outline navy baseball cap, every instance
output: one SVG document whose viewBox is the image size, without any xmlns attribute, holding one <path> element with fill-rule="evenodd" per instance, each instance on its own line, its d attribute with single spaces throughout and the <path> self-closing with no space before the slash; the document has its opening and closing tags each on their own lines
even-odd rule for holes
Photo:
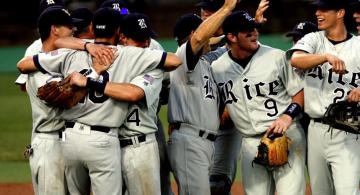
<svg viewBox="0 0 360 195">
<path fill-rule="evenodd" d="M 77 23 L 83 21 L 81 20 L 76 18 L 72 18 L 70 14 L 66 9 L 61 6 L 51 6 L 44 10 L 39 17 L 38 22 L 38 26 L 40 34 L 43 30 L 48 28 L 52 25 L 60 25 L 72 27 Z"/>
<path fill-rule="evenodd" d="M 350 4 L 351 9 L 356 12 L 360 11 L 360 0 L 353 0 Z"/>
<path fill-rule="evenodd" d="M 312 2 L 312 5 L 316 7 L 314 8 L 328 10 L 333 10 L 346 9 L 349 4 L 348 0 L 314 0 L 316 1 Z"/>
<path fill-rule="evenodd" d="M 220 9 L 223 5 L 225 1 L 223 0 L 201 0 L 200 2 L 196 4 L 196 6 L 201 8 L 205 10 L 213 11 L 214 12 Z"/>
<path fill-rule="evenodd" d="M 248 13 L 244 11 L 237 11 L 235 12 L 234 12 L 225 19 L 222 26 L 224 34 L 230 33 L 234 33 L 245 32 L 254 30 L 254 28 L 256 28 L 260 27 L 260 24 L 256 23 L 254 19 Z"/>
<path fill-rule="evenodd" d="M 128 7 L 126 3 L 124 1 L 120 0 L 107 0 L 103 2 L 100 6 L 100 8 L 108 7 L 113 9 L 119 11 L 120 14 L 122 15 L 126 15 L 130 13 L 127 7 Z"/>
<path fill-rule="evenodd" d="M 94 14 L 93 21 L 93 28 L 95 36 L 99 38 L 109 37 L 112 36 L 114 32 L 118 29 L 120 25 L 119 16 L 116 10 L 111 9 L 113 8 L 104 7 L 106 8 L 101 8 L 97 10 Z"/>
<path fill-rule="evenodd" d="M 315 32 L 319 30 L 317 26 L 313 23 L 306 21 L 296 24 L 295 27 L 290 32 L 286 33 L 286 37 L 302 37 L 307 34 L 313 32 Z"/>
<path fill-rule="evenodd" d="M 78 8 L 72 11 L 71 12 L 71 16 L 74 18 L 81 19 L 82 21 L 75 24 L 74 24 L 77 29 L 81 29 L 85 28 L 90 25 L 93 19 L 93 15 L 92 11 L 87 8 Z"/>
<path fill-rule="evenodd" d="M 192 13 L 190 13 L 182 16 L 178 19 L 176 23 L 173 31 L 175 39 L 178 43 L 184 39 L 191 34 L 191 32 L 196 30 L 200 25 L 202 23 L 202 19 L 197 15 Z"/>
<path fill-rule="evenodd" d="M 135 40 L 138 41 L 142 42 L 152 37 L 155 37 L 155 33 L 152 29 L 150 22 L 149 17 L 143 14 L 139 13 L 131 13 L 123 17 L 121 24 L 121 33 L 122 33 L 126 36 Z"/>
<path fill-rule="evenodd" d="M 40 1 L 39 10 L 41 14 L 46 8 L 53 6 L 60 6 L 65 7 L 64 1 L 62 0 L 42 0 Z"/>
</svg>

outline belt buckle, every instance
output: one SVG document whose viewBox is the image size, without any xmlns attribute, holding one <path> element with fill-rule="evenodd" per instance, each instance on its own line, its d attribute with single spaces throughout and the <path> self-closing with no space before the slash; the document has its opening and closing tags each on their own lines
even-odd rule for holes
<svg viewBox="0 0 360 195">
<path fill-rule="evenodd" d="M 132 146 L 135 147 L 139 147 L 140 146 L 140 142 L 139 141 L 138 136 L 134 136 L 132 137 L 131 138 Z"/>
<path fill-rule="evenodd" d="M 74 128 L 75 129 L 81 134 L 86 135 L 90 135 L 91 133 L 91 128 L 90 126 L 79 123 L 75 123 Z"/>
</svg>

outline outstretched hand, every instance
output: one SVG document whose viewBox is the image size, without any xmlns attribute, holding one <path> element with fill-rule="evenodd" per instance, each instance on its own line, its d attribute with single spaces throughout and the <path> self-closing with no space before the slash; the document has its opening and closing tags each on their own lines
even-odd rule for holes
<svg viewBox="0 0 360 195">
<path fill-rule="evenodd" d="M 264 17 L 265 10 L 266 11 L 269 7 L 269 0 L 261 0 L 258 7 L 256 11 L 255 17 L 255 21 L 260 24 L 262 24 L 266 22 L 267 22 L 267 18 Z"/>
</svg>

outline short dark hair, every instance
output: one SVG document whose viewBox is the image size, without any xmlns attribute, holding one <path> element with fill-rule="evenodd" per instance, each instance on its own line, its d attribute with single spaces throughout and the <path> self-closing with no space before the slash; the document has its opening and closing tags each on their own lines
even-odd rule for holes
<svg viewBox="0 0 360 195">
<path fill-rule="evenodd" d="M 191 13 L 181 16 L 176 23 L 173 31 L 175 39 L 177 42 L 179 46 L 185 42 L 187 38 L 191 33 L 191 32 L 195 30 L 199 27 L 202 22 L 202 20 L 198 15 Z"/>
<path fill-rule="evenodd" d="M 51 6 L 43 11 L 39 17 L 38 22 L 38 28 L 40 35 L 41 40 L 44 41 L 50 36 L 51 28 L 52 25 L 65 26 L 69 26 L 69 28 L 72 28 L 74 20 L 71 16 L 69 12 L 61 6 Z"/>
<path fill-rule="evenodd" d="M 94 34 L 96 38 L 110 38 L 114 36 L 119 30 L 120 24 L 120 14 L 111 8 L 105 7 L 106 8 L 101 8 L 94 13 L 93 26 Z"/>
</svg>

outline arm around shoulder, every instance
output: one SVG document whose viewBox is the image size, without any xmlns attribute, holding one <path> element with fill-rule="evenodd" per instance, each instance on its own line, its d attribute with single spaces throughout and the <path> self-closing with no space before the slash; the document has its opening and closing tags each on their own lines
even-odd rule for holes
<svg viewBox="0 0 360 195">
<path fill-rule="evenodd" d="M 174 70 L 179 67 L 182 63 L 181 59 L 176 55 L 173 53 L 167 52 L 164 64 L 164 70 L 166 71 L 170 71 Z"/>
<path fill-rule="evenodd" d="M 17 63 L 17 67 L 19 71 L 20 72 L 25 74 L 28 73 L 34 72 L 38 70 L 38 69 L 35 64 L 33 58 L 33 56 L 27 56 L 29 57 L 25 57 L 22 59 Z"/>
</svg>

